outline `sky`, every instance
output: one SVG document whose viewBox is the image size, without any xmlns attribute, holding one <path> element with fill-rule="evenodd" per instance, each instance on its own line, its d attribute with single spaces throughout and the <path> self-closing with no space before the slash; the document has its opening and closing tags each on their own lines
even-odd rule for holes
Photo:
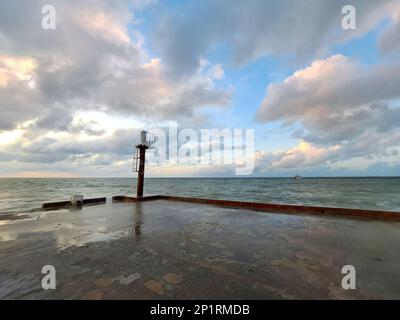
<svg viewBox="0 0 400 320">
<path fill-rule="evenodd" d="M 132 155 L 140 130 L 158 128 L 167 129 L 171 121 L 178 124 L 178 130 L 189 129 L 199 132 L 203 129 L 254 129 L 254 149 L 248 157 L 255 164 L 250 176 L 280 177 L 298 174 L 304 176 L 400 176 L 400 0 L 353 0 L 347 1 L 301 0 L 208 0 L 196 1 L 174 0 L 69 0 L 5 0 L 0 2 L 0 177 L 132 177 Z M 213 163 L 203 165 L 167 161 L 147 163 L 146 175 L 158 177 L 236 176 L 235 164 Z M 355 10 L 355 28 L 349 30 L 342 27 L 344 5 L 352 5 Z M 43 20 L 47 13 L 41 10 L 48 4 L 55 9 L 55 28 L 43 29 Z"/>
</svg>

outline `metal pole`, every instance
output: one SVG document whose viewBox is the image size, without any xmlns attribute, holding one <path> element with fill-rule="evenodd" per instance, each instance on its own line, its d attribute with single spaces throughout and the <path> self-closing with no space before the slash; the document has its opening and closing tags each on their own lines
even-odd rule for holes
<svg viewBox="0 0 400 320">
<path fill-rule="evenodd" d="M 137 148 L 139 148 L 139 166 L 138 175 L 137 192 L 137 196 L 138 198 L 143 197 L 144 176 L 145 166 L 145 154 L 146 146 L 144 145 L 138 145 Z"/>
</svg>

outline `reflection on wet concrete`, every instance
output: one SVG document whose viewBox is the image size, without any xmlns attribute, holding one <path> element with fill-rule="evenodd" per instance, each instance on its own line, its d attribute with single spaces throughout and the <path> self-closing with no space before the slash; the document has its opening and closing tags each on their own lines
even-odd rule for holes
<svg viewBox="0 0 400 320">
<path fill-rule="evenodd" d="M 329 217 L 302 216 L 256 212 L 245 210 L 160 200 L 150 202 L 126 204 L 122 203 L 85 207 L 80 211 L 61 210 L 52 212 L 34 213 L 27 219 L 3 222 L 0 226 L 0 299 L 173 299 L 184 298 L 207 299 L 303 299 L 400 298 L 400 258 L 398 254 L 400 242 L 399 223 L 344 219 Z M 357 290 L 346 291 L 341 288 L 341 267 L 346 264 L 355 265 L 357 272 Z M 41 267 L 46 264 L 54 265 L 57 271 L 57 289 L 49 291 L 41 290 Z"/>
<path fill-rule="evenodd" d="M 139 202 L 136 202 L 135 205 L 134 220 L 134 228 L 136 241 L 140 241 L 141 232 L 142 218 L 143 220 L 142 207 L 143 203 Z"/>
</svg>

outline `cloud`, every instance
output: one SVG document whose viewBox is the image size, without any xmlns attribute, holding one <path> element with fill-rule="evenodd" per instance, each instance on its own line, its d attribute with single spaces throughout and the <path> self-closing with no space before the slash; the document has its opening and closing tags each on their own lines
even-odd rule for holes
<svg viewBox="0 0 400 320">
<path fill-rule="evenodd" d="M 258 170 L 262 172 L 265 171 L 272 171 L 285 169 L 311 167 L 324 164 L 336 156 L 341 147 L 338 145 L 327 147 L 318 147 L 309 143 L 302 141 L 295 147 L 280 151 L 268 152 L 262 151 L 255 154 L 256 161 Z"/>
<path fill-rule="evenodd" d="M 117 130 L 110 135 L 100 136 L 89 136 L 83 137 L 72 133 L 64 133 L 56 135 L 54 132 L 47 132 L 36 137 L 32 138 L 29 130 L 19 137 L 1 148 L 13 160 L 24 162 L 52 163 L 62 161 L 70 158 L 79 159 L 75 156 L 90 155 L 113 155 L 116 157 L 124 157 L 132 155 L 135 138 L 139 137 L 140 129 L 125 129 L 123 130 Z"/>
<path fill-rule="evenodd" d="M 184 81 L 179 81 L 168 78 L 163 63 L 160 59 L 150 57 L 144 48 L 144 38 L 135 28 L 136 22 L 135 13 L 149 1 L 127 1 L 122 0 L 111 2 L 103 0 L 95 1 L 55 1 L 3 1 L 0 5 L 0 130 L 8 130 L 16 127 L 26 121 L 35 120 L 37 128 L 61 130 L 69 130 L 75 113 L 82 111 L 97 110 L 113 114 L 133 115 L 158 120 L 187 118 L 199 116 L 201 107 L 218 107 L 227 105 L 230 100 L 230 92 L 217 86 L 218 77 L 211 75 L 209 71 L 213 66 L 207 68 L 199 67 Z M 46 4 L 51 4 L 56 8 L 57 20 L 56 30 L 42 30 L 41 25 L 41 7 Z"/>
<path fill-rule="evenodd" d="M 286 0 L 280 1 L 266 0 L 234 1 L 222 0 L 216 1 L 207 0 L 199 2 L 191 2 L 180 5 L 178 9 L 164 15 L 160 20 L 159 31 L 155 33 L 154 42 L 155 49 L 160 51 L 175 75 L 186 75 L 196 68 L 200 60 L 218 46 L 224 45 L 228 46 L 234 64 L 244 64 L 267 55 L 296 55 L 297 57 L 314 56 L 326 51 L 334 45 L 348 41 L 367 32 L 375 27 L 378 23 L 391 15 L 395 10 L 400 8 L 399 0 L 357 0 L 350 3 L 356 8 L 357 16 L 357 28 L 353 31 L 344 31 L 341 27 L 342 14 L 341 9 L 349 1 L 322 1 L 318 0 L 302 1 Z"/>
<path fill-rule="evenodd" d="M 261 166 L 271 169 L 282 168 L 293 168 L 307 166 L 327 165 L 355 158 L 373 159 L 380 162 L 385 158 L 390 160 L 398 155 L 400 150 L 400 106 L 396 105 L 397 100 L 400 96 L 400 64 L 395 63 L 366 66 L 362 65 L 355 60 L 341 55 L 335 55 L 323 60 L 314 61 L 309 67 L 297 71 L 292 75 L 281 82 L 268 85 L 266 95 L 257 112 L 256 119 L 260 122 L 265 123 L 279 121 L 285 126 L 289 126 L 295 123 L 300 123 L 303 129 L 298 130 L 293 133 L 293 137 L 302 141 L 298 146 L 281 152 L 261 153 Z"/>
<path fill-rule="evenodd" d="M 388 102 L 400 96 L 400 64 L 391 64 L 366 67 L 361 65 L 356 61 L 341 55 L 336 55 L 323 60 L 314 61 L 309 67 L 298 71 L 280 83 L 270 84 L 267 88 L 267 94 L 256 115 L 256 119 L 261 122 L 281 121 L 287 124 L 300 122 L 309 133 L 302 135 L 306 140 L 321 143 L 335 143 L 353 139 L 360 136 L 368 130 L 379 132 L 387 132 L 400 126 L 400 108 L 390 106 Z"/>
<path fill-rule="evenodd" d="M 384 175 L 398 175 L 393 168 L 400 166 L 399 156 L 400 152 L 400 129 L 392 134 L 378 133 L 365 133 L 361 138 L 353 140 L 351 143 L 346 143 L 323 146 L 319 146 L 307 141 L 301 140 L 293 147 L 284 150 L 264 151 L 258 151 L 254 153 L 255 168 L 254 175 L 289 176 L 300 173 L 306 175 L 316 176 L 333 175 L 345 175 L 364 174 L 376 175 L 378 171 L 376 166 L 379 164 L 379 174 Z"/>
<path fill-rule="evenodd" d="M 380 46 L 383 51 L 383 52 L 387 53 L 391 52 L 396 51 L 399 49 L 400 45 L 400 8 L 398 11 L 398 16 L 393 19 L 392 23 L 384 32 L 381 36 L 380 41 Z"/>
</svg>

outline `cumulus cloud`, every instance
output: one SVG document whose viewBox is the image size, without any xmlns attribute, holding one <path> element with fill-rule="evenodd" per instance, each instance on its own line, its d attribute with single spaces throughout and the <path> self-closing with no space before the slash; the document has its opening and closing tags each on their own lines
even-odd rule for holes
<svg viewBox="0 0 400 320">
<path fill-rule="evenodd" d="M 175 74 L 185 75 L 193 70 L 198 66 L 199 60 L 213 50 L 216 46 L 227 45 L 232 53 L 232 59 L 235 64 L 242 64 L 267 55 L 280 55 L 313 56 L 325 51 L 334 44 L 342 43 L 361 35 L 375 27 L 377 23 L 390 16 L 395 10 L 399 10 L 400 4 L 398 0 L 358 0 L 350 2 L 357 10 L 357 29 L 346 33 L 341 27 L 341 9 L 349 1 L 325 1 L 315 0 L 305 1 L 285 0 L 281 1 L 265 0 L 236 1 L 222 0 L 216 1 L 206 0 L 186 3 L 173 12 L 160 19 L 160 26 L 154 41 L 160 49 L 163 55 Z"/>
<path fill-rule="evenodd" d="M 110 135 L 99 136 L 94 136 L 88 135 L 84 136 L 71 133 L 62 133 L 46 132 L 35 136 L 30 135 L 32 131 L 28 129 L 20 136 L 7 143 L 0 144 L 0 150 L 4 150 L 2 155 L 8 159 L 23 162 L 27 162 L 50 163 L 62 161 L 67 159 L 74 160 L 78 160 L 82 157 L 88 159 L 88 157 L 95 160 L 92 164 L 97 164 L 98 157 L 102 157 L 104 165 L 105 156 L 111 156 L 106 159 L 113 159 L 131 157 L 133 153 L 133 148 L 135 141 L 139 135 L 140 129 L 125 129 L 117 130 Z M 110 160 L 108 164 L 113 163 Z"/>
<path fill-rule="evenodd" d="M 355 60 L 341 55 L 336 55 L 323 60 L 314 61 L 308 68 L 297 71 L 291 76 L 279 83 L 272 83 L 267 88 L 266 96 L 256 115 L 257 120 L 264 123 L 277 121 L 281 122 L 286 126 L 296 123 L 300 123 L 304 129 L 294 131 L 293 136 L 303 141 L 299 146 L 285 151 L 271 154 L 267 153 L 262 155 L 264 165 L 269 168 L 284 167 L 297 167 L 312 165 L 325 164 L 359 157 L 380 159 L 397 155 L 400 149 L 400 107 L 396 104 L 400 94 L 400 64 L 382 64 L 375 66 L 364 66 Z"/>
<path fill-rule="evenodd" d="M 69 128 L 75 112 L 83 110 L 100 110 L 105 112 L 157 119 L 175 119 L 183 117 L 195 117 L 200 107 L 207 106 L 223 106 L 229 102 L 230 93 L 214 84 L 219 79 L 209 73 L 208 68 L 198 67 L 184 82 L 170 79 L 166 75 L 162 61 L 158 59 L 152 59 L 143 48 L 144 37 L 135 29 L 135 11 L 148 2 L 121 0 L 112 2 L 106 1 L 3 1 L 0 5 L 0 110 L 1 114 L 0 129 L 11 129 L 28 120 L 36 119 L 38 128 L 65 130 Z M 56 30 L 42 30 L 41 25 L 41 7 L 46 4 L 51 4 L 56 8 L 57 20 Z"/>
<path fill-rule="evenodd" d="M 400 96 L 400 64 L 393 64 L 365 67 L 354 60 L 341 55 L 336 55 L 323 60 L 316 60 L 308 67 L 295 73 L 280 83 L 270 84 L 267 88 L 267 94 L 256 115 L 256 119 L 261 122 L 282 121 L 287 124 L 299 122 L 307 129 L 308 133 L 304 135 L 307 140 L 322 143 L 340 142 L 354 138 L 362 134 L 367 130 L 373 129 L 379 132 L 387 132 L 400 126 L 400 108 L 389 106 L 388 102 Z"/>
<path fill-rule="evenodd" d="M 295 168 L 310 167 L 319 165 L 333 159 L 337 154 L 341 147 L 338 145 L 327 147 L 319 147 L 303 141 L 296 146 L 286 150 L 270 152 L 260 151 L 255 154 L 255 158 L 258 170 L 263 171 L 278 170 Z"/>
</svg>

